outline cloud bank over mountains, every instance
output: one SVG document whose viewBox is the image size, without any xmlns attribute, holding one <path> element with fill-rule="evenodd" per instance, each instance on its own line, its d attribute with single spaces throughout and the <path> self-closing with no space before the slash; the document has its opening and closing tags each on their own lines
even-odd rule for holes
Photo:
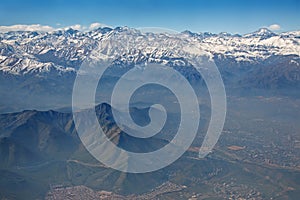
<svg viewBox="0 0 300 200">
<path fill-rule="evenodd" d="M 60 27 L 54 27 L 46 25 L 36 24 L 28 24 L 30 25 L 23 24 L 19 24 L 7 26 L 0 26 L 0 32 L 19 31 L 34 31 L 49 32 L 57 30 L 73 28 L 72 29 L 83 31 L 88 31 L 93 30 L 100 27 L 110 27 L 110 26 L 97 22 L 93 23 L 88 26 L 84 26 L 79 24 L 72 25 L 70 26 Z"/>
<path fill-rule="evenodd" d="M 54 30 L 54 28 L 50 26 L 37 24 L 28 25 L 24 25 L 18 24 L 19 25 L 4 26 L 0 26 L 0 32 L 18 31 L 45 31 L 45 32 Z"/>
</svg>

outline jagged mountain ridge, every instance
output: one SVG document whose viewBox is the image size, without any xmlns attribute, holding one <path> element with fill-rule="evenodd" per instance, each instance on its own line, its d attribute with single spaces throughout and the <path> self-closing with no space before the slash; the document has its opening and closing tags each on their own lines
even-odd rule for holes
<svg viewBox="0 0 300 200">
<path fill-rule="evenodd" d="M 51 110 L 47 111 L 26 110 L 16 113 L 0 114 L 0 155 L 2 166 L 20 165 L 24 165 L 41 162 L 45 160 L 45 158 L 49 160 L 66 159 L 72 155 L 75 151 L 81 148 L 81 143 L 76 131 L 73 119 L 72 113 L 64 113 Z M 166 140 L 156 138 L 152 138 L 146 141 L 142 139 L 132 137 L 121 130 L 116 124 L 113 117 L 112 110 L 113 108 L 109 104 L 103 103 L 95 107 L 95 111 L 102 128 L 104 132 L 110 140 L 120 147 L 134 151 L 148 151 L 167 144 Z M 144 118 L 145 113 L 137 108 L 133 107 L 133 115 L 144 116 L 139 119 L 141 120 Z"/>
<path fill-rule="evenodd" d="M 116 63 L 125 65 L 149 62 L 155 62 L 167 64 L 173 66 L 185 66 L 190 65 L 183 56 L 195 55 L 199 55 L 204 52 L 216 59 L 231 60 L 235 62 L 235 65 L 249 65 L 258 64 L 273 56 L 285 56 L 289 55 L 300 56 L 300 32 L 298 31 L 276 34 L 264 28 L 252 33 L 243 35 L 233 35 L 226 33 L 215 34 L 209 33 L 193 33 L 189 31 L 185 31 L 177 34 L 163 33 L 147 33 L 134 29 L 126 27 L 111 28 L 105 27 L 88 32 L 82 32 L 72 29 L 49 32 L 35 32 L 21 31 L 4 33 L 0 33 L 0 71 L 11 74 L 37 74 L 54 72 L 58 74 L 71 73 L 75 72 L 80 66 L 83 61 L 88 58 L 94 60 L 105 58 L 105 56 L 115 56 Z M 185 47 L 186 44 L 191 44 L 196 48 L 192 49 L 184 49 L 187 55 L 181 55 L 180 51 Z M 166 46 L 172 48 L 164 49 Z"/>
</svg>

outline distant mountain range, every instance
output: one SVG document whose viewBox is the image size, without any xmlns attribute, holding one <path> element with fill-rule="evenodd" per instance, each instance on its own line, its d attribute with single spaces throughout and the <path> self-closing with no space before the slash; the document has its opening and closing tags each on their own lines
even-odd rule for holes
<svg viewBox="0 0 300 200">
<path fill-rule="evenodd" d="M 255 32 L 243 35 L 224 33 L 217 34 L 209 33 L 194 33 L 187 31 L 175 34 L 171 33 L 160 33 L 144 32 L 136 29 L 125 27 L 119 27 L 113 28 L 103 27 L 92 31 L 84 32 L 71 29 L 48 32 L 39 32 L 21 31 L 0 33 L 0 93 L 6 97 L 1 99 L 0 106 L 0 111 L 14 111 L 26 108 L 49 109 L 56 107 L 70 106 L 70 100 L 73 84 L 78 70 L 83 62 L 93 63 L 108 58 L 112 59 L 112 67 L 108 75 L 116 78 L 135 65 L 144 65 L 148 63 L 160 63 L 174 68 L 179 71 L 191 81 L 198 82 L 202 78 L 192 67 L 191 59 L 198 56 L 205 56 L 214 61 L 221 72 L 226 88 L 238 88 L 247 89 L 251 88 L 268 89 L 296 89 L 300 87 L 300 31 L 280 33 L 275 33 L 265 28 L 260 29 Z"/>
<path fill-rule="evenodd" d="M 82 32 L 72 29 L 49 32 L 33 32 L 23 31 L 0 33 L 0 72 L 18 75 L 48 73 L 55 73 L 59 74 L 66 73 L 75 72 L 86 58 L 97 59 L 106 56 L 117 55 L 116 62 L 124 64 L 137 64 L 143 62 L 155 62 L 168 64 L 178 66 L 183 66 L 187 65 L 186 60 L 178 53 L 185 44 L 192 44 L 198 49 L 184 49 L 189 54 L 200 54 L 201 50 L 208 53 L 217 61 L 225 59 L 237 65 L 248 65 L 259 64 L 274 56 L 300 56 L 300 31 L 289 32 L 278 34 L 272 32 L 265 28 L 249 34 L 241 35 L 225 33 L 216 34 L 210 33 L 193 33 L 189 31 L 185 31 L 177 34 L 159 33 L 144 33 L 138 30 L 126 27 L 110 28 L 106 27 L 87 32 Z M 98 55 L 91 55 L 92 50 L 97 50 Z M 116 40 L 114 44 L 109 38 Z M 161 47 L 172 47 L 167 49 Z"/>
</svg>

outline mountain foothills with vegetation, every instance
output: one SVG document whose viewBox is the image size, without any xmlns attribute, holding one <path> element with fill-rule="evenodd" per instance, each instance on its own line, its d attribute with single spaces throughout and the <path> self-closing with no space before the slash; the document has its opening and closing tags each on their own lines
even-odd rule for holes
<svg viewBox="0 0 300 200">
<path fill-rule="evenodd" d="M 126 27 L 109 28 L 102 27 L 91 31 L 83 32 L 71 29 L 46 32 L 20 31 L 0 33 L 0 199 L 241 199 L 299 199 L 300 193 L 300 101 L 299 97 L 300 81 L 300 31 L 276 33 L 264 28 L 252 33 L 242 35 L 185 32 L 177 33 L 153 33 Z M 173 68 L 185 76 L 197 92 L 200 101 L 201 119 L 197 137 L 186 153 L 174 163 L 158 171 L 141 174 L 124 173 L 108 168 L 90 155 L 81 142 L 76 131 L 72 114 L 72 92 L 74 81 L 81 65 L 88 63 L 94 63 L 108 59 L 112 62 L 101 79 L 97 89 L 96 98 L 109 97 L 116 82 L 124 73 L 135 66 L 142 67 L 150 63 L 159 63 Z M 154 87 L 140 90 L 140 94 L 136 94 L 130 105 L 131 116 L 137 124 L 144 125 L 149 123 L 148 108 L 156 100 L 170 109 L 166 125 L 159 134 L 147 139 L 135 138 L 122 131 L 116 124 L 112 115 L 112 107 L 106 103 L 98 104 L 95 109 L 99 122 L 108 138 L 121 148 L 136 152 L 146 152 L 161 148 L 169 142 L 178 127 L 180 116 L 177 99 L 167 89 Z M 205 83 L 202 78 L 193 67 L 193 59 L 200 56 L 215 62 L 222 76 L 227 94 L 227 113 L 225 125 L 221 136 L 213 151 L 206 157 L 201 160 L 197 155 L 207 129 L 211 113 L 210 102 Z"/>
</svg>

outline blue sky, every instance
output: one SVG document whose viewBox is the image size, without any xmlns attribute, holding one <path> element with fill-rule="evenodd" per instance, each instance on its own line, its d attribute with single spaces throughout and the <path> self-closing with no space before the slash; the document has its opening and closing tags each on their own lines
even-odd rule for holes
<svg viewBox="0 0 300 200">
<path fill-rule="evenodd" d="M 267 27 L 273 24 L 277 24 L 277 30 L 280 25 L 280 31 L 300 30 L 300 0 L 283 0 L 279 1 L 273 0 L 216 0 L 117 0 L 81 0 L 66 1 L 60 0 L 29 0 L 25 1 L 17 0 L 7 0 L 0 3 L 0 25 L 5 26 L 17 24 L 37 24 L 48 25 L 54 27 L 60 27 L 78 24 L 87 26 L 94 22 L 98 22 L 113 26 L 146 27 L 163 27 L 173 29 L 178 31 L 189 30 L 196 32 L 202 32 L 206 31 L 218 33 L 224 31 L 232 33 L 245 33 L 254 31 L 261 27 Z"/>
</svg>

